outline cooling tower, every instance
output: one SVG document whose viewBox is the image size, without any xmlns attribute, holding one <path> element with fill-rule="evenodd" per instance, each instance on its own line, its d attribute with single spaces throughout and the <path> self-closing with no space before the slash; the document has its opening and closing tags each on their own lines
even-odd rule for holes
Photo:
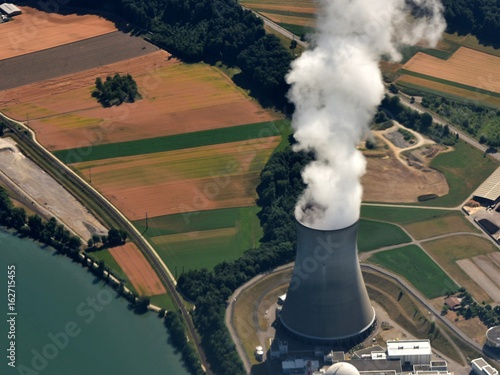
<svg viewBox="0 0 500 375">
<path fill-rule="evenodd" d="M 306 341 L 323 343 L 356 342 L 364 338 L 370 333 L 375 321 L 375 312 L 371 305 L 361 272 L 357 254 L 357 238 L 358 222 L 348 227 L 337 230 L 319 230 L 308 227 L 297 221 L 297 252 L 294 270 L 287 295 L 280 316 L 281 323 L 291 334 Z"/>
</svg>

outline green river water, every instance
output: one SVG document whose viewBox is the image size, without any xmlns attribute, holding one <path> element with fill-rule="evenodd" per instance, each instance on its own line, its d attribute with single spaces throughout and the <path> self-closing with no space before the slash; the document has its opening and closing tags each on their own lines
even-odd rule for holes
<svg viewBox="0 0 500 375">
<path fill-rule="evenodd" d="M 138 315 L 132 312 L 123 298 L 117 298 L 116 293 L 80 266 L 64 256 L 55 255 L 53 251 L 41 248 L 30 240 L 21 239 L 0 230 L 0 374 L 55 375 L 102 375 L 106 374 L 187 375 L 180 358 L 168 342 L 168 334 L 160 319 L 153 313 Z M 11 276 L 15 275 L 15 305 L 8 305 L 9 266 Z M 11 367 L 12 358 L 8 358 L 12 340 L 15 345 L 15 368 Z M 8 315 L 11 306 L 18 315 Z"/>
</svg>

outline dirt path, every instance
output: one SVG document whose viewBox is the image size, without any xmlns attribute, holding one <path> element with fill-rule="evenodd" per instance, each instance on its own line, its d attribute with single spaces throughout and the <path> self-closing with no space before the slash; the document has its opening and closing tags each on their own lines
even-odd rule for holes
<svg viewBox="0 0 500 375">
<path fill-rule="evenodd" d="M 36 211 L 43 212 L 45 217 L 54 216 L 59 222 L 63 223 L 75 234 L 87 241 L 94 234 L 106 234 L 107 230 L 87 209 L 57 182 L 32 161 L 20 153 L 15 142 L 9 138 L 0 138 L 0 180 L 7 186 L 26 198 L 34 207 Z"/>
</svg>

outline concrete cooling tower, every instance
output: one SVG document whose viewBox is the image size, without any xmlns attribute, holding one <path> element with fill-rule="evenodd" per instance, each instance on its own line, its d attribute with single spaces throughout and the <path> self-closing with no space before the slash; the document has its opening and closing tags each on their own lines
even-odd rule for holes
<svg viewBox="0 0 500 375">
<path fill-rule="evenodd" d="M 375 312 L 371 305 L 361 272 L 357 252 L 357 240 L 358 222 L 346 228 L 335 230 L 319 230 L 308 227 L 297 221 L 297 255 L 290 285 L 280 316 L 280 321 L 289 333 L 304 341 L 319 343 L 352 343 L 360 341 L 369 335 L 375 322 Z"/>
</svg>

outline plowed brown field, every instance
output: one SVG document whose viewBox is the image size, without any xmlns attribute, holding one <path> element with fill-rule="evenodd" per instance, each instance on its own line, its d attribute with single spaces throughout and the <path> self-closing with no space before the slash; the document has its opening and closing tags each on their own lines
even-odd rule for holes
<svg viewBox="0 0 500 375">
<path fill-rule="evenodd" d="M 0 99 L 0 106 L 6 114 L 20 120 L 26 120 L 29 113 L 30 125 L 36 132 L 39 141 L 51 150 L 56 150 L 88 146 L 93 144 L 110 143 L 140 139 L 268 121 L 277 118 L 275 114 L 265 110 L 252 100 L 217 69 L 205 64 L 183 64 L 173 58 L 166 52 L 160 51 L 118 63 L 5 91 Z M 115 72 L 131 74 L 138 84 L 143 99 L 134 103 L 124 104 L 118 107 L 103 108 L 90 96 L 96 77 L 104 77 Z"/>
<path fill-rule="evenodd" d="M 0 50 L 0 60 L 1 60 L 58 46 L 116 31 L 116 28 L 113 23 L 95 15 L 79 15 L 75 14 L 63 15 L 55 13 L 48 13 L 26 6 L 21 7 L 23 14 L 17 16 L 11 21 L 0 25 L 0 32 L 2 36 L 2 47 Z"/>
<path fill-rule="evenodd" d="M 92 184 L 107 197 L 131 220 L 145 219 L 146 211 L 149 217 L 153 217 L 179 213 L 254 205 L 256 196 L 255 189 L 259 181 L 259 173 L 268 157 L 279 143 L 281 136 L 256 140 L 228 143 L 189 149 L 82 163 L 72 165 L 87 179 L 92 178 Z"/>
<path fill-rule="evenodd" d="M 109 249 L 109 251 L 113 257 L 125 273 L 136 290 L 142 295 L 150 296 L 167 293 L 165 289 L 155 272 L 135 244 L 131 243 L 126 243 L 125 245 Z"/>
<path fill-rule="evenodd" d="M 444 60 L 419 52 L 409 61 L 402 68 L 414 72 L 430 76 L 489 91 L 500 93 L 500 58 L 486 53 L 476 51 L 465 47 L 460 47 L 448 60 Z"/>
</svg>

